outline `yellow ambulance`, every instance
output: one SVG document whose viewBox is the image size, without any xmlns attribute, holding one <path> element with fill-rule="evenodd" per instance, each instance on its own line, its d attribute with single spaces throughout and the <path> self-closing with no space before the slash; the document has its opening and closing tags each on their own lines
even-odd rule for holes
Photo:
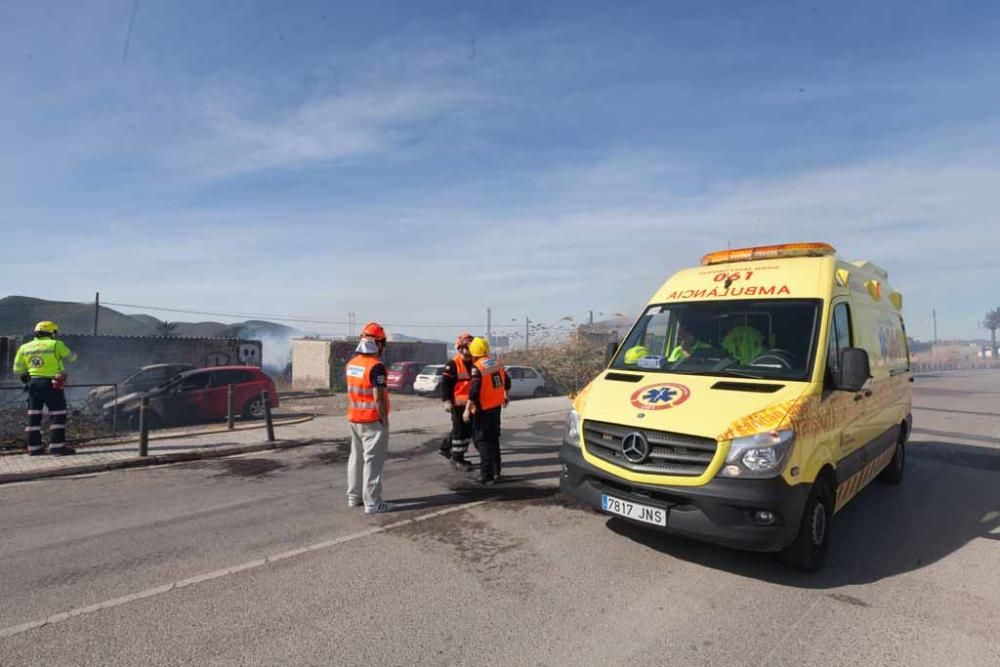
<svg viewBox="0 0 1000 667">
<path fill-rule="evenodd" d="M 796 243 L 714 252 L 702 258 L 701 266 L 677 272 L 657 291 L 603 372 L 574 399 L 560 453 L 563 492 L 604 512 L 665 531 L 749 550 L 776 551 L 787 564 L 808 571 L 819 569 L 828 550 L 832 517 L 875 478 L 897 485 L 902 479 L 905 443 L 911 428 L 911 375 L 900 293 L 891 290 L 886 272 L 870 262 L 839 260 L 833 247 L 823 243 Z"/>
</svg>

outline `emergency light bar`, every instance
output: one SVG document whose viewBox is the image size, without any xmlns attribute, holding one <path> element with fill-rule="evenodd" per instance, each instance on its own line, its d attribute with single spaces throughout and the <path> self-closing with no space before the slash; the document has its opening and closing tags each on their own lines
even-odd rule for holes
<svg viewBox="0 0 1000 667">
<path fill-rule="evenodd" d="M 703 266 L 745 261 L 794 257 L 819 257 L 832 255 L 836 253 L 834 247 L 825 243 L 792 243 L 790 244 L 770 245 L 720 251 L 707 254 L 700 260 Z"/>
</svg>

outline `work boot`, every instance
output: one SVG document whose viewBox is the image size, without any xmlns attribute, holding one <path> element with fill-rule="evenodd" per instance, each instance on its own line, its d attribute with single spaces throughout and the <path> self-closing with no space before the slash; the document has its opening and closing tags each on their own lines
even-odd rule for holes
<svg viewBox="0 0 1000 667">
<path fill-rule="evenodd" d="M 45 449 L 41 447 L 41 449 L 32 450 L 28 450 L 27 454 L 29 455 L 27 456 L 37 456 L 44 455 L 47 453 Z"/>
<path fill-rule="evenodd" d="M 76 454 L 76 450 L 73 448 L 68 446 L 64 446 L 60 448 L 51 449 L 50 452 L 53 456 L 61 456 L 72 455 Z"/>
<path fill-rule="evenodd" d="M 465 459 L 464 455 L 453 455 L 452 460 L 452 464 L 455 469 L 465 471 L 471 470 L 473 468 L 473 464 Z"/>
<path fill-rule="evenodd" d="M 439 454 L 447 459 L 451 460 L 451 442 L 450 438 L 445 437 L 442 441 L 439 447 Z"/>
</svg>

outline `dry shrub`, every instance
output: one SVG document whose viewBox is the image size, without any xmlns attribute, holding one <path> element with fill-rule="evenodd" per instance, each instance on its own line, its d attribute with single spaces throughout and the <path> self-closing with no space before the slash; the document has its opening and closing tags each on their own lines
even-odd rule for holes
<svg viewBox="0 0 1000 667">
<path fill-rule="evenodd" d="M 542 371 L 546 378 L 549 390 L 556 394 L 573 396 L 589 383 L 605 366 L 604 347 L 581 336 L 573 335 L 567 340 L 527 350 L 519 350 L 506 353 L 503 358 L 505 365 L 522 365 L 534 367 Z"/>
</svg>

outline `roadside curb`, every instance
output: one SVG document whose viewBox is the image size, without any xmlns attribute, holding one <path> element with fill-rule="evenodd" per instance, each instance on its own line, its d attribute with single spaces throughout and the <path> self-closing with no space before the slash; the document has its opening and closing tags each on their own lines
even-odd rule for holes
<svg viewBox="0 0 1000 667">
<path fill-rule="evenodd" d="M 257 452 L 295 448 L 325 443 L 343 444 L 350 441 L 348 437 L 332 437 L 320 439 L 312 438 L 302 440 L 292 439 L 246 445 L 221 446 L 206 450 L 186 451 L 163 454 L 152 454 L 146 457 L 134 456 L 114 461 L 97 463 L 81 463 L 57 469 L 10 473 L 0 473 L 0 485 L 11 483 L 55 478 L 133 468 L 139 468 L 199 460 L 219 458 Z M 563 414 L 563 410 L 539 409 L 531 410 L 515 416 L 521 418 Z M 425 432 L 426 428 L 422 426 L 411 428 L 405 428 L 392 432 L 397 434 Z M 302 422 L 315 420 L 315 416 L 311 415 Z M 256 425 L 245 431 L 261 427 Z M 87 456 L 85 452 L 78 456 Z"/>
<path fill-rule="evenodd" d="M 0 474 L 0 485 L 8 483 L 60 477 L 140 467 L 146 467 L 206 459 L 220 458 L 242 454 L 281 449 L 289 449 L 319 444 L 318 440 L 277 440 L 272 442 L 249 445 L 224 446 L 205 451 L 194 451 L 152 455 L 145 457 L 136 457 L 103 463 L 83 463 L 59 469 L 16 473 Z M 343 442 L 345 438 L 334 438 L 322 442 Z"/>
<path fill-rule="evenodd" d="M 193 430 L 181 433 L 156 433 L 148 437 L 149 442 L 179 439 L 181 437 L 200 437 L 210 435 L 217 435 L 254 430 L 261 430 L 266 428 L 266 424 L 262 423 L 238 424 L 234 429 L 220 428 L 213 428 L 206 430 Z M 138 445 L 139 439 L 124 435 L 115 440 L 98 438 L 73 442 L 69 443 L 79 450 L 90 448 L 134 444 Z M 315 420 L 316 416 L 311 414 L 289 418 L 283 418 L 272 423 L 275 428 L 297 425 Z M 0 457 L 22 455 L 24 451 L 0 451 Z M 0 480 L 4 479 L 0 475 Z"/>
</svg>

